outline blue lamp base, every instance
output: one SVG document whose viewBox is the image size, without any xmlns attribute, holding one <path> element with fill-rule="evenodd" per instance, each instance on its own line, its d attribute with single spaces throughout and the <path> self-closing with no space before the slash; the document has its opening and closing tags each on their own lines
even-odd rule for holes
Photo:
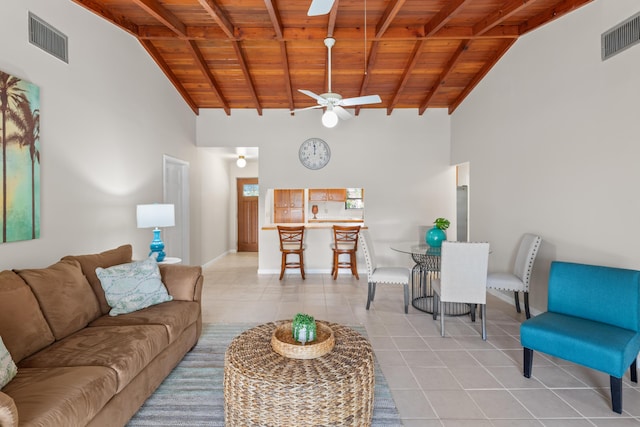
<svg viewBox="0 0 640 427">
<path fill-rule="evenodd" d="M 165 246 L 160 237 L 161 230 L 156 227 L 153 231 L 153 239 L 150 245 L 151 252 L 150 250 L 149 256 L 153 255 L 157 262 L 162 262 L 166 255 L 164 251 Z"/>
</svg>

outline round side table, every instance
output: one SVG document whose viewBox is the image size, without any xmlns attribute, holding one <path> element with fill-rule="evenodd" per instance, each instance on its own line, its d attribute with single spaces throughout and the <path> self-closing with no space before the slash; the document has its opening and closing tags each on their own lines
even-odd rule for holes
<svg viewBox="0 0 640 427">
<path fill-rule="evenodd" d="M 225 354 L 224 375 L 225 423 L 226 427 L 278 426 L 304 426 L 321 425 L 362 427 L 371 425 L 375 382 L 373 354 L 371 346 L 367 339 L 352 329 L 336 323 L 323 322 L 334 331 L 335 345 L 332 351 L 316 359 L 296 359 L 284 357 L 272 350 L 271 339 L 274 330 L 287 320 L 260 325 L 244 332 L 232 340 Z"/>
<path fill-rule="evenodd" d="M 165 257 L 162 262 L 158 262 L 158 264 L 178 264 L 182 262 L 182 260 L 181 258 L 173 257 Z"/>
</svg>

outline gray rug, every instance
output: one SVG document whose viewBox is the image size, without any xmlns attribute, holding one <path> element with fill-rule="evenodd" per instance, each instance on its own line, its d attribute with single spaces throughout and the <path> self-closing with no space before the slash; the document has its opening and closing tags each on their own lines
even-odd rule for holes
<svg viewBox="0 0 640 427">
<path fill-rule="evenodd" d="M 203 328 L 203 333 L 197 345 L 170 374 L 130 421 L 128 426 L 224 426 L 224 399 L 223 392 L 224 358 L 225 350 L 233 338 L 254 325 L 238 324 L 206 324 Z M 375 368 L 374 409 L 372 427 L 399 427 L 403 425 L 392 397 L 387 383 L 376 360 Z M 366 337 L 366 332 L 363 327 L 355 326 L 353 329 Z"/>
</svg>

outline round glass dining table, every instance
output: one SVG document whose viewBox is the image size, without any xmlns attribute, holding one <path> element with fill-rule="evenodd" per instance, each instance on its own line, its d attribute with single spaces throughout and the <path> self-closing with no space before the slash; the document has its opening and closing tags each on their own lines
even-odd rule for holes
<svg viewBox="0 0 640 427">
<path fill-rule="evenodd" d="M 391 249 L 411 256 L 415 264 L 412 270 L 412 291 L 411 302 L 412 306 L 418 310 L 428 313 L 433 313 L 433 292 L 431 286 L 431 280 L 439 277 L 440 270 L 441 248 L 432 247 L 425 243 L 407 242 L 391 243 Z M 445 303 L 444 314 L 451 316 L 457 316 L 469 314 L 471 309 L 468 304 L 460 303 Z"/>
</svg>

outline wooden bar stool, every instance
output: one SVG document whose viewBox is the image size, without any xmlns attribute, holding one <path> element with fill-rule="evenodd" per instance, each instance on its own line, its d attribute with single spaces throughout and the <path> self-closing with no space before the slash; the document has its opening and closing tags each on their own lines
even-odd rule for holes
<svg viewBox="0 0 640 427">
<path fill-rule="evenodd" d="M 333 255 L 333 259 L 332 276 L 335 281 L 337 278 L 339 268 L 350 268 L 353 275 L 359 280 L 356 256 L 360 226 L 340 226 L 334 225 L 333 227 L 334 241 L 332 245 Z M 347 255 L 349 258 L 348 262 L 346 261 L 340 261 L 340 255 Z"/>
<path fill-rule="evenodd" d="M 305 226 L 299 226 L 291 227 L 283 226 L 277 226 L 280 242 L 280 250 L 282 254 L 280 281 L 283 277 L 286 268 L 299 268 L 301 273 L 302 279 L 305 279 L 304 264 L 304 236 Z M 298 259 L 295 261 L 289 261 L 287 257 L 289 255 L 297 255 Z"/>
</svg>

